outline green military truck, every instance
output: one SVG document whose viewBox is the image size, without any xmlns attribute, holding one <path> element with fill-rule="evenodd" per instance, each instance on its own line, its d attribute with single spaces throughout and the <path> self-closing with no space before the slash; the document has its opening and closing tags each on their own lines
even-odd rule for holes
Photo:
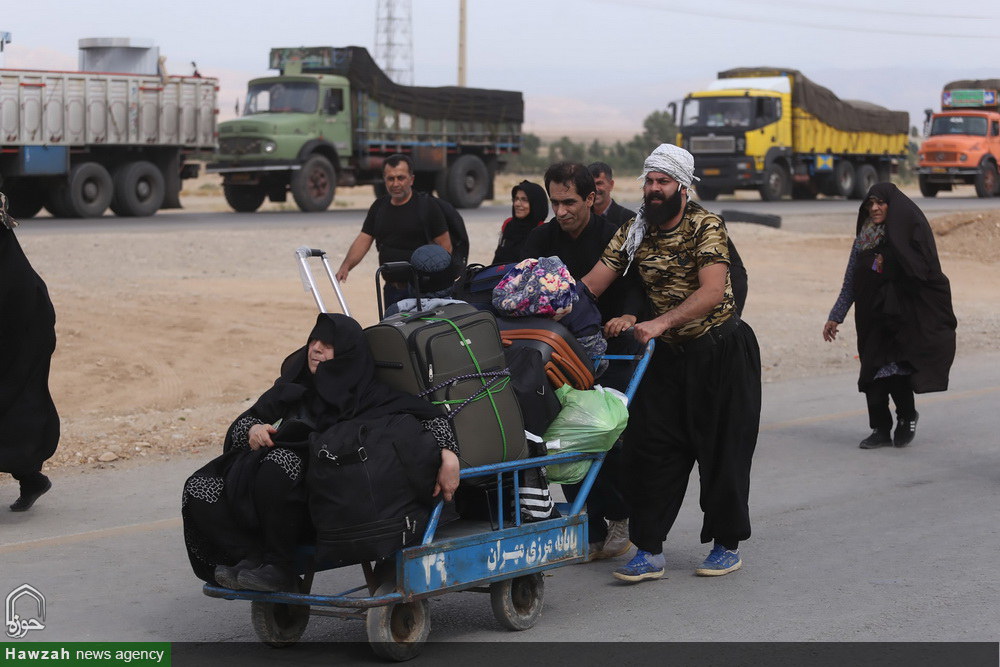
<svg viewBox="0 0 1000 667">
<path fill-rule="evenodd" d="M 232 208 L 240 212 L 255 212 L 265 200 L 285 202 L 289 191 L 301 211 L 324 211 L 332 204 L 337 186 L 375 185 L 377 193 L 383 193 L 382 170 L 384 158 L 399 152 L 412 157 L 417 190 L 433 191 L 459 208 L 476 208 L 486 198 L 492 198 L 494 176 L 520 148 L 523 101 L 521 92 L 452 87 L 419 87 L 398 85 L 390 80 L 362 47 L 272 48 L 269 67 L 280 71 L 279 75 L 250 80 L 242 117 L 219 124 L 219 148 L 215 160 L 207 166 L 207 172 L 222 174 L 225 197 Z"/>
</svg>

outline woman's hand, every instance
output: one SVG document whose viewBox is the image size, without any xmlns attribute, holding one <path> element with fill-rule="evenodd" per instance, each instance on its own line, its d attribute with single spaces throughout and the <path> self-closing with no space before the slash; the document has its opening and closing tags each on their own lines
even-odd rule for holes
<svg viewBox="0 0 1000 667">
<path fill-rule="evenodd" d="M 604 333 L 605 337 L 609 338 L 617 336 L 621 334 L 636 323 L 636 317 L 633 315 L 623 315 L 618 317 L 612 318 L 607 321 L 604 326 Z"/>
<path fill-rule="evenodd" d="M 434 489 L 433 496 L 436 497 L 442 492 L 445 501 L 451 501 L 459 484 L 459 477 L 460 467 L 459 460 L 455 453 L 448 449 L 441 449 L 441 457 L 442 461 L 438 473 Z"/>
<path fill-rule="evenodd" d="M 823 337 L 824 341 L 831 342 L 835 340 L 838 332 L 839 323 L 831 320 L 826 322 L 823 328 Z"/>
<path fill-rule="evenodd" d="M 278 431 L 271 424 L 256 424 L 249 429 L 249 445 L 251 449 L 256 451 L 262 447 L 274 447 L 274 443 L 270 436 Z"/>
</svg>

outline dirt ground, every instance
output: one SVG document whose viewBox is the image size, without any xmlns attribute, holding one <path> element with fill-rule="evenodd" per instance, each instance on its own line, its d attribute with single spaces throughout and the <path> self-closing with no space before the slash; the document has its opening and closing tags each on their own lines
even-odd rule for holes
<svg viewBox="0 0 1000 667">
<path fill-rule="evenodd" d="M 206 460 L 219 451 L 225 429 L 272 381 L 283 357 L 304 342 L 316 312 L 298 277 L 293 250 L 303 243 L 329 251 L 335 270 L 358 227 L 332 226 L 319 216 L 302 216 L 293 225 L 253 230 L 145 231 L 91 235 L 78 231 L 20 236 L 26 254 L 47 283 L 57 311 L 58 348 L 53 360 L 50 386 L 62 420 L 62 440 L 46 469 L 71 467 L 82 471 L 190 456 Z M 820 332 L 841 283 L 851 237 L 800 233 L 734 222 L 729 227 L 749 270 L 750 290 L 745 318 L 754 328 L 761 343 L 765 382 L 857 369 L 851 317 L 834 344 L 823 343 Z M 993 348 L 1000 319 L 1000 267 L 995 250 L 1000 242 L 1000 212 L 977 212 L 932 220 L 944 268 L 952 282 L 955 310 L 959 320 L 959 355 Z M 343 285 L 353 314 L 365 325 L 375 320 L 373 251 Z M 187 211 L 221 211 L 227 208 L 216 187 L 206 182 L 185 191 L 182 199 Z M 474 261 L 486 262 L 493 252 L 499 221 L 470 225 Z M 358 209 L 358 226 L 372 197 L 369 187 L 338 192 L 337 208 Z M 496 189 L 505 193 L 519 178 L 507 176 Z M 24 225 L 45 224 L 43 218 Z"/>
</svg>

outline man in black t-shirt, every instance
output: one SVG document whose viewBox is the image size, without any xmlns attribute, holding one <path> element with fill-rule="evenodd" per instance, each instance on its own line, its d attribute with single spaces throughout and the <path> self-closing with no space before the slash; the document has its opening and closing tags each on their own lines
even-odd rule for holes
<svg viewBox="0 0 1000 667">
<path fill-rule="evenodd" d="M 595 214 L 592 209 L 596 196 L 595 182 L 588 168 L 581 164 L 564 162 L 551 165 L 543 177 L 555 218 L 530 232 L 522 248 L 522 259 L 556 256 L 561 259 L 577 283 L 594 268 L 618 229 L 603 216 Z M 612 558 L 622 555 L 631 547 L 628 535 L 629 509 L 624 499 L 620 478 L 620 447 L 609 451 L 588 498 L 589 550 L 591 559 Z M 640 346 L 631 337 L 617 336 L 634 323 L 644 301 L 643 293 L 633 274 L 619 279 L 597 301 L 608 342 L 607 354 L 634 354 Z M 625 391 L 631 375 L 632 365 L 615 361 L 601 378 L 601 385 Z M 574 500 L 581 485 L 563 485 L 567 499 Z"/>
<path fill-rule="evenodd" d="M 370 208 L 363 224 L 362 229 L 352 244 L 336 275 L 339 282 L 345 282 L 349 273 L 365 256 L 374 242 L 377 248 L 380 264 L 397 261 L 408 261 L 416 248 L 431 242 L 438 244 L 450 253 L 452 249 L 450 237 L 444 217 L 438 205 L 421 206 L 418 196 L 413 192 L 414 174 L 410 157 L 400 154 L 396 154 L 386 158 L 383 168 L 383 176 L 388 196 L 377 199 Z M 386 307 L 410 295 L 406 276 L 386 275 L 386 284 L 384 288 Z"/>
<path fill-rule="evenodd" d="M 530 232 L 523 246 L 520 259 L 558 256 L 566 265 L 571 275 L 579 281 L 587 274 L 599 260 L 617 228 L 603 216 L 595 214 L 592 209 L 596 194 L 594 179 L 584 165 L 569 163 L 558 163 L 549 167 L 544 177 L 547 190 L 555 217 Z M 621 279 L 597 301 L 602 317 L 606 336 L 616 336 L 635 322 L 635 316 L 623 321 L 621 316 L 626 312 L 636 316 L 643 303 L 642 291 L 631 275 Z"/>
</svg>

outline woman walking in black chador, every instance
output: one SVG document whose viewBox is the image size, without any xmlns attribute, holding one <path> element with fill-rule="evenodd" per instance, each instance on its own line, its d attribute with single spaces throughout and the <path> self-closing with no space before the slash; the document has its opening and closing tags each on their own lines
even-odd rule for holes
<svg viewBox="0 0 1000 667">
<path fill-rule="evenodd" d="M 41 472 L 43 462 L 54 454 L 60 435 L 60 422 L 48 385 L 50 362 L 56 343 L 54 310 L 45 284 L 27 260 L 13 231 L 17 223 L 7 214 L 7 198 L 0 192 L 0 471 L 11 473 L 20 483 L 20 496 L 9 508 L 18 512 L 29 510 L 37 499 L 51 488 L 51 480 Z"/>
<path fill-rule="evenodd" d="M 870 189 L 859 210 L 856 235 L 840 294 L 823 329 L 824 340 L 832 341 L 853 302 L 860 362 L 859 390 L 866 394 L 871 434 L 859 443 L 862 450 L 887 446 L 905 447 L 914 439 L 919 415 L 915 407 L 914 394 L 946 390 L 956 345 L 955 331 L 957 324 L 952 308 L 949 280 L 942 272 L 932 231 L 922 211 L 892 183 L 878 183 Z M 897 419 L 895 433 L 889 406 L 890 395 L 894 403 Z"/>
</svg>

